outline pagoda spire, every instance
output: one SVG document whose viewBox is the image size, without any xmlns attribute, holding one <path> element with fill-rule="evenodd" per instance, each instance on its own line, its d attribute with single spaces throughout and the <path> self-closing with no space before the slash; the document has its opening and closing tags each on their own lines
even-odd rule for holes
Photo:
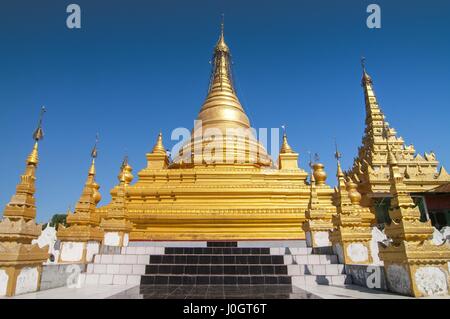
<svg viewBox="0 0 450 319">
<path fill-rule="evenodd" d="M 222 135 L 222 140 L 217 136 L 217 149 L 214 154 L 222 154 L 215 159 L 213 164 L 237 164 L 261 166 L 272 166 L 272 161 L 264 148 L 257 140 L 251 129 L 250 122 L 237 96 L 233 81 L 232 71 L 231 52 L 225 40 L 223 19 L 220 28 L 220 34 L 213 51 L 211 76 L 207 95 L 196 120 L 190 141 L 182 147 L 181 153 L 176 154 L 173 161 L 175 165 L 190 163 L 203 166 L 206 162 L 204 157 L 209 158 L 208 154 L 203 157 L 203 151 L 210 138 L 209 134 L 214 130 L 214 136 L 219 130 Z M 231 141 L 235 145 L 225 145 Z"/>
<path fill-rule="evenodd" d="M 286 129 L 286 128 L 283 124 L 282 129 L 283 127 L 283 133 L 282 146 L 280 150 L 280 153 L 285 154 L 290 153 L 294 153 L 294 152 L 288 143 Z"/>
<path fill-rule="evenodd" d="M 33 138 L 35 142 L 33 148 L 26 161 L 26 168 L 24 173 L 21 177 L 20 183 L 17 185 L 15 194 L 5 208 L 3 216 L 15 219 L 23 218 L 26 221 L 34 219 L 36 215 L 36 211 L 34 195 L 35 191 L 36 170 L 39 162 L 38 149 L 39 141 L 43 139 L 44 135 L 42 124 L 43 117 L 46 111 L 44 106 L 42 107 L 37 128 L 36 129 L 33 134 Z"/>
<path fill-rule="evenodd" d="M 365 99 L 366 117 L 366 127 L 365 132 L 366 136 L 369 136 L 372 142 L 376 139 L 382 137 L 383 124 L 385 120 L 385 117 L 379 106 L 378 101 L 376 95 L 374 91 L 372 77 L 367 73 L 364 56 L 361 60 L 362 70 L 362 77 L 361 84 L 363 88 L 364 92 Z"/>
<path fill-rule="evenodd" d="M 16 193 L 12 196 L 11 200 L 5 207 L 2 220 L 0 222 L 0 273 L 2 276 L 2 284 L 0 288 L 0 297 L 5 296 L 11 296 L 28 292 L 33 292 L 37 290 L 39 286 L 40 276 L 42 269 L 42 263 L 48 259 L 48 245 L 40 248 L 38 244 L 33 244 L 33 240 L 37 239 L 40 235 L 42 230 L 42 225 L 36 224 L 36 208 L 34 195 L 35 191 L 35 182 L 36 178 L 35 173 L 39 162 L 38 155 L 38 144 L 44 135 L 42 127 L 42 121 L 45 110 L 43 106 L 41 113 L 38 126 L 33 135 L 35 143 L 31 152 L 27 158 L 25 172 L 21 177 L 20 183 L 16 186 Z M 23 278 L 28 278 L 24 289 Z"/>
<path fill-rule="evenodd" d="M 93 254 L 98 253 L 99 245 L 104 235 L 103 230 L 99 228 L 100 221 L 100 217 L 96 210 L 97 206 L 101 199 L 101 195 L 99 191 L 100 187 L 95 180 L 96 172 L 95 165 L 95 161 L 98 155 L 98 151 L 97 147 L 98 141 L 98 134 L 93 148 L 91 152 L 91 164 L 88 172 L 88 176 L 81 195 L 75 207 L 74 213 L 68 213 L 66 221 L 68 227 L 60 226 L 57 233 L 57 237 L 62 241 L 61 252 L 59 259 L 60 262 L 76 261 L 79 262 L 89 262 L 93 259 Z"/>
<path fill-rule="evenodd" d="M 166 154 L 166 150 L 163 144 L 162 136 L 162 132 L 161 131 L 158 135 L 156 143 L 154 147 L 153 148 L 152 153 L 155 154 Z"/>
</svg>

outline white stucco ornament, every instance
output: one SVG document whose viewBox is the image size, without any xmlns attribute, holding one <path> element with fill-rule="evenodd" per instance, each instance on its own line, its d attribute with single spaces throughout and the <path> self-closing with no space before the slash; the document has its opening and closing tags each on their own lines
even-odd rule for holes
<svg viewBox="0 0 450 319">
<path fill-rule="evenodd" d="M 316 247 L 326 247 L 331 246 L 331 244 L 329 240 L 329 235 L 327 231 L 322 231 L 318 232 L 315 232 L 314 235 L 314 241 L 316 245 Z"/>
<path fill-rule="evenodd" d="M 443 228 L 442 227 L 441 232 L 442 234 L 444 239 L 446 240 L 449 245 L 450 243 L 450 226 L 447 226 Z"/>
<path fill-rule="evenodd" d="M 387 267 L 387 278 L 388 284 L 391 290 L 398 293 L 409 295 L 411 291 L 411 285 L 408 273 L 406 269 L 402 265 L 392 264 Z"/>
<path fill-rule="evenodd" d="M 365 246 L 361 243 L 351 243 L 347 248 L 347 254 L 350 259 L 355 262 L 364 262 L 368 260 L 369 258 L 369 253 L 367 247 Z"/>
<path fill-rule="evenodd" d="M 109 246 L 119 246 L 120 244 L 120 237 L 118 232 L 108 232 L 104 234 L 104 245 Z"/>
<path fill-rule="evenodd" d="M 51 227 L 48 223 L 47 227 L 42 231 L 40 236 L 32 241 L 32 244 L 38 244 L 39 248 L 43 248 L 44 246 L 48 245 L 48 253 L 54 255 L 54 259 L 53 262 L 50 261 L 50 258 L 47 262 L 47 263 L 56 263 L 58 259 L 59 253 L 59 251 L 55 249 L 55 244 L 57 240 L 57 235 L 56 237 L 57 232 L 55 227 Z"/>
<path fill-rule="evenodd" d="M 17 278 L 16 285 L 15 294 L 17 295 L 36 291 L 38 287 L 38 279 L 39 275 L 37 267 L 26 267 L 21 270 L 21 271 Z"/>
<path fill-rule="evenodd" d="M 387 240 L 387 236 L 377 227 L 372 227 L 372 231 L 371 232 L 372 238 L 370 242 L 370 247 L 372 259 L 373 260 L 372 264 L 377 265 L 383 265 L 383 261 L 379 259 L 379 250 L 378 243 L 380 242 L 384 242 Z"/>
<path fill-rule="evenodd" d="M 61 259 L 62 261 L 73 262 L 77 262 L 82 260 L 83 255 L 84 243 L 82 242 L 65 242 L 62 244 L 61 255 Z"/>
<path fill-rule="evenodd" d="M 442 233 L 437 229 L 434 226 L 433 228 L 433 236 L 431 240 L 434 245 L 441 245 L 445 243 L 446 239 Z"/>
<path fill-rule="evenodd" d="M 1 269 L 0 270 L 0 296 L 5 296 L 7 291 L 7 286 L 9 277 L 5 270 Z"/>
<path fill-rule="evenodd" d="M 436 267 L 419 267 L 415 273 L 415 279 L 417 287 L 421 293 L 428 296 L 441 295 L 446 295 L 448 291 L 447 280 L 446 275 L 440 268 Z"/>
</svg>

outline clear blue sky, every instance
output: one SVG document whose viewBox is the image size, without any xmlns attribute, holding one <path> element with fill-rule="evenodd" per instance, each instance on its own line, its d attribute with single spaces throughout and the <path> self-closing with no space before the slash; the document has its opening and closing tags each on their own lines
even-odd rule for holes
<svg viewBox="0 0 450 319">
<path fill-rule="evenodd" d="M 206 94 L 212 49 L 217 39 L 221 12 L 225 13 L 227 41 L 233 53 L 235 76 L 239 96 L 254 128 L 288 125 L 289 143 L 300 155 L 300 166 L 307 168 L 307 151 L 317 152 L 326 166 L 330 183 L 335 185 L 334 140 L 336 136 L 342 152 L 344 167 L 349 168 L 360 144 L 364 126 L 364 100 L 360 84 L 361 72 L 359 58 L 366 55 L 368 69 L 373 78 L 380 104 L 390 123 L 408 143 L 414 143 L 418 152 L 435 151 L 441 163 L 450 168 L 450 103 L 450 1 L 380 1 L 218 0 L 103 1 L 81 0 L 42 0 L 38 1 L 2 0 L 0 6 L 0 135 L 2 139 L 0 162 L 0 210 L 8 202 L 24 169 L 24 162 L 32 146 L 31 134 L 35 127 L 40 106 L 45 105 L 48 110 L 44 121 L 46 137 L 41 144 L 37 186 L 38 221 L 43 221 L 75 204 L 81 193 L 90 161 L 89 154 L 97 131 L 101 138 L 97 170 L 104 205 L 109 201 L 109 190 L 116 184 L 119 167 L 125 152 L 129 155 L 135 174 L 146 165 L 145 153 L 152 149 L 158 131 L 162 129 L 167 149 L 174 144 L 167 138 L 175 127 L 191 127 Z M 365 25 L 367 5 L 374 2 L 382 7 L 382 29 L 370 31 Z M 66 29 L 66 5 L 78 3 L 82 10 L 82 30 Z"/>
</svg>

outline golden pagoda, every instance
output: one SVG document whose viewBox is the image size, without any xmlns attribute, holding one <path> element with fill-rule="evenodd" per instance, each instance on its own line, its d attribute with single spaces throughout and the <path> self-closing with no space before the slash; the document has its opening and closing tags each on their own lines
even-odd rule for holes
<svg viewBox="0 0 450 319">
<path fill-rule="evenodd" d="M 362 195 L 362 205 L 372 208 L 372 215 L 374 220 L 376 215 L 380 220 L 380 209 L 386 216 L 389 205 L 390 191 L 388 156 L 388 142 L 390 145 L 391 151 L 397 159 L 397 165 L 405 177 L 404 182 L 409 193 L 422 192 L 435 188 L 450 181 L 450 176 L 443 166 L 438 170 L 439 163 L 433 151 L 423 155 L 417 154 L 413 145 L 406 145 L 402 137 L 397 136 L 397 132 L 385 121 L 385 116 L 379 106 L 373 87 L 373 80 L 366 70 L 363 57 L 362 61 L 363 73 L 361 84 L 364 90 L 366 115 L 365 123 L 366 123 L 362 144 L 358 149 L 358 154 L 354 161 L 353 167 L 344 174 L 358 184 L 358 190 Z M 368 215 L 362 218 L 364 223 L 369 224 L 375 221 Z M 383 129 L 386 124 L 387 130 Z"/>
<path fill-rule="evenodd" d="M 104 232 L 104 236 L 103 245 L 112 246 L 128 246 L 129 234 L 133 227 L 132 223 L 127 220 L 127 213 L 126 190 L 128 186 L 132 181 L 134 177 L 132 174 L 132 168 L 128 162 L 128 157 L 125 158 L 121 166 L 120 172 L 118 176 L 119 183 L 111 192 L 112 202 L 104 218 L 102 218 L 100 225 Z"/>
<path fill-rule="evenodd" d="M 335 208 L 330 202 L 330 198 L 333 194 L 333 189 L 326 184 L 327 175 L 324 169 L 324 165 L 316 162 L 315 164 L 310 163 L 311 169 L 312 169 L 310 177 L 310 195 L 308 207 L 305 213 L 306 220 L 303 225 L 303 229 L 306 234 L 306 239 L 308 246 L 315 248 L 332 246 L 329 237 L 329 230 L 333 228 L 332 219 Z M 322 197 L 318 196 L 318 189 L 321 189 Z"/>
<path fill-rule="evenodd" d="M 388 286 L 391 291 L 402 294 L 417 297 L 436 295 L 447 295 L 450 291 L 450 280 L 448 264 L 450 260 L 450 244 L 446 241 L 441 244 L 436 244 L 432 241 L 433 233 L 433 228 L 430 221 L 424 222 L 419 221 L 420 214 L 419 209 L 409 194 L 407 186 L 404 182 L 404 175 L 401 171 L 395 155 L 388 144 L 388 160 L 390 175 L 390 192 L 393 197 L 389 211 L 391 222 L 385 225 L 385 233 L 390 240 L 389 244 L 379 244 L 379 257 L 384 261 L 384 265 Z"/>
<path fill-rule="evenodd" d="M 48 246 L 40 247 L 36 244 L 32 244 L 33 240 L 38 238 L 42 230 L 42 225 L 36 224 L 36 208 L 34 195 L 35 191 L 36 170 L 39 162 L 38 151 L 38 143 L 44 136 L 42 128 L 42 117 L 45 112 L 45 108 L 42 108 L 41 116 L 38 127 L 33 135 L 35 142 L 33 149 L 27 159 L 25 172 L 21 177 L 20 183 L 17 185 L 16 192 L 6 206 L 3 212 L 3 218 L 0 223 L 0 296 L 11 296 L 35 291 L 39 289 L 42 270 L 42 265 L 49 257 L 48 250 Z"/>
<path fill-rule="evenodd" d="M 370 264 L 372 260 L 370 251 L 371 229 L 368 225 L 363 225 L 361 213 L 368 210 L 360 205 L 361 195 L 356 188 L 356 184 L 351 181 L 346 181 L 340 165 L 340 154 L 336 149 L 337 169 L 337 173 L 338 185 L 335 190 L 335 199 L 336 213 L 333 217 L 333 228 L 330 232 L 330 239 L 333 245 L 334 252 L 338 255 L 340 262 L 347 264 Z"/>
<path fill-rule="evenodd" d="M 100 217 L 96 210 L 96 205 L 100 202 L 101 198 L 99 191 L 100 186 L 96 183 L 95 178 L 96 173 L 95 162 L 97 155 L 97 141 L 91 153 L 92 160 L 87 179 L 81 195 L 75 207 L 74 213 L 68 213 L 66 220 L 67 228 L 62 225 L 58 228 L 57 236 L 61 241 L 61 252 L 59 256 L 59 262 L 63 263 L 68 262 L 88 262 L 92 261 L 94 255 L 99 252 L 100 246 L 104 236 L 103 230 L 99 227 L 100 221 Z"/>
<path fill-rule="evenodd" d="M 147 154 L 147 167 L 138 172 L 136 183 L 122 188 L 126 209 L 123 219 L 132 223 L 133 227 L 128 238 L 133 241 L 158 240 L 204 240 L 305 239 L 305 234 L 302 227 L 310 199 L 310 187 L 307 181 L 308 173 L 298 166 L 298 155 L 289 145 L 285 133 L 277 164 L 275 164 L 252 132 L 250 122 L 236 94 L 232 79 L 230 50 L 225 41 L 223 23 L 219 38 L 213 52 L 211 80 L 206 98 L 200 110 L 189 140 L 171 160 L 163 144 L 163 135 L 159 134 L 153 150 Z M 325 205 L 332 206 L 332 189 L 327 186 L 317 186 L 317 193 Z M 105 221 L 116 203 L 114 198 L 112 203 L 96 210 Z M 112 191 L 117 194 L 118 189 Z"/>
</svg>

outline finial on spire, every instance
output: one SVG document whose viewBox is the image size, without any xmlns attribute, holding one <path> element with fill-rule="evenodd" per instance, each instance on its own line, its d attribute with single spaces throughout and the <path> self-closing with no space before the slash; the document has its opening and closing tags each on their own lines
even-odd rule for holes
<svg viewBox="0 0 450 319">
<path fill-rule="evenodd" d="M 320 161 L 320 157 L 318 153 L 314 153 L 314 161 L 315 163 L 319 163 Z"/>
<path fill-rule="evenodd" d="M 96 137 L 96 138 L 94 146 L 91 152 L 91 156 L 93 159 L 97 158 L 98 154 L 97 151 L 97 147 L 99 139 L 99 135 L 97 132 Z"/>
<path fill-rule="evenodd" d="M 125 155 L 123 161 L 121 165 L 121 169 L 125 168 L 128 164 L 128 155 Z"/>
<path fill-rule="evenodd" d="M 95 159 L 96 159 L 98 155 L 97 144 L 98 146 L 99 136 L 97 132 L 96 137 L 96 138 L 94 146 L 91 152 L 91 156 L 92 160 L 91 167 L 90 167 L 88 175 L 93 176 L 97 175 L 96 174 L 95 163 Z"/>
<path fill-rule="evenodd" d="M 342 156 L 343 155 L 339 152 L 337 142 L 335 138 L 335 152 L 334 156 L 338 162 L 339 160 L 340 162 L 340 159 Z"/>
<path fill-rule="evenodd" d="M 284 123 L 282 126 L 281 124 L 281 127 L 283 131 L 283 136 L 287 136 L 287 127 Z"/>
<path fill-rule="evenodd" d="M 341 157 L 342 159 L 342 155 L 339 151 L 338 146 L 336 139 L 335 140 L 335 154 L 334 156 L 337 161 L 337 177 L 340 178 L 344 176 L 344 174 L 343 174 L 340 162 Z"/>
<path fill-rule="evenodd" d="M 41 141 L 44 137 L 44 133 L 42 128 L 42 124 L 44 113 L 45 115 L 46 110 L 44 106 L 42 106 L 40 113 L 38 124 L 37 128 L 36 129 L 33 134 L 33 138 L 37 143 L 40 139 Z"/>
<path fill-rule="evenodd" d="M 313 164 L 312 159 L 312 155 L 310 151 L 308 151 L 309 158 L 309 162 L 308 164 L 312 172 Z"/>
<path fill-rule="evenodd" d="M 372 82 L 372 80 L 368 73 L 367 74 L 366 67 L 366 58 L 362 56 L 361 59 L 361 64 L 363 72 L 362 84 L 363 86 L 367 84 L 371 84 Z"/>
<path fill-rule="evenodd" d="M 224 39 L 224 14 L 222 14 L 221 27 L 220 32 L 220 36 L 215 48 L 215 51 L 229 52 L 229 49 Z"/>
<path fill-rule="evenodd" d="M 361 65 L 364 72 L 366 71 L 365 65 L 366 59 L 364 56 L 361 56 Z"/>
</svg>

